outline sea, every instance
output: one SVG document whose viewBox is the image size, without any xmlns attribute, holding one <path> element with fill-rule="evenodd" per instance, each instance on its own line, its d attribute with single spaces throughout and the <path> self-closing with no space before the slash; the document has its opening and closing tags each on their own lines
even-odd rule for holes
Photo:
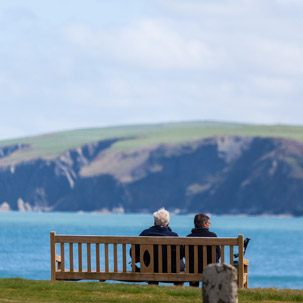
<svg viewBox="0 0 303 303">
<path fill-rule="evenodd" d="M 90 213 L 28 212 L 0 212 L 0 278 L 19 278 L 39 280 L 50 280 L 51 276 L 50 269 L 50 232 L 54 230 L 57 234 L 76 235 L 115 235 L 136 236 L 143 230 L 153 225 L 153 214 L 112 214 Z M 303 289 L 303 255 L 302 251 L 303 229 L 303 217 L 241 216 L 212 216 L 211 217 L 211 230 L 221 237 L 237 237 L 239 233 L 251 239 L 246 250 L 245 256 L 249 261 L 249 288 L 262 288 L 273 287 L 280 289 L 286 288 L 297 289 Z M 194 215 L 179 215 L 171 215 L 170 227 L 181 236 L 185 236 L 190 233 L 193 223 Z"/>
</svg>

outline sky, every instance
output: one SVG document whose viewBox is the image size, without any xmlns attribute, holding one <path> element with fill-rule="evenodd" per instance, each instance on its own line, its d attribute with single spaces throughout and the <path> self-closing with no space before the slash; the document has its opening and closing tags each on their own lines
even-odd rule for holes
<svg viewBox="0 0 303 303">
<path fill-rule="evenodd" d="M 206 120 L 260 124 L 280 124 L 303 125 L 303 0 L 112 0 L 11 0 L 0 2 L 0 140 L 29 136 L 57 131 L 84 128 L 147 123 Z"/>
</svg>

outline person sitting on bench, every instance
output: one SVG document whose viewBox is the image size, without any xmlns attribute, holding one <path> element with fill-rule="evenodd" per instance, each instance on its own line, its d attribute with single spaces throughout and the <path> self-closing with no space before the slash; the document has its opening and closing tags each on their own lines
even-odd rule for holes
<svg viewBox="0 0 303 303">
<path fill-rule="evenodd" d="M 214 233 L 209 231 L 210 223 L 211 225 L 209 216 L 203 214 L 197 214 L 194 219 L 194 222 L 195 228 L 192 229 L 191 234 L 187 235 L 187 237 L 216 237 L 218 236 Z M 189 246 L 189 271 L 190 273 L 194 273 L 194 248 L 193 246 Z M 201 273 L 203 272 L 203 246 L 198 246 L 198 272 Z M 211 246 L 207 246 L 207 264 L 213 263 L 212 262 L 212 251 Z M 216 246 L 216 262 L 219 262 L 221 252 L 219 246 Z M 192 283 L 189 284 L 192 286 L 198 286 L 196 282 Z M 187 263 L 186 266 L 188 266 Z"/>
<path fill-rule="evenodd" d="M 149 228 L 142 231 L 139 236 L 159 236 L 174 237 L 178 237 L 177 233 L 173 232 L 169 226 L 170 217 L 169 212 L 164 208 L 162 208 L 157 211 L 153 213 L 154 221 L 154 225 Z M 167 246 L 162 244 L 162 272 L 167 274 L 167 266 L 168 268 L 167 259 Z M 171 246 L 171 272 L 176 274 L 176 246 Z M 158 262 L 158 245 L 154 245 L 153 249 L 154 259 L 154 272 L 159 273 Z M 180 260 L 177 261 L 180 262 L 180 271 L 184 271 L 185 266 L 183 261 L 184 253 L 184 247 L 180 245 Z M 135 245 L 135 253 L 136 263 L 140 261 L 140 245 Z M 146 267 L 150 262 L 150 258 L 149 254 L 144 255 L 144 263 Z"/>
</svg>

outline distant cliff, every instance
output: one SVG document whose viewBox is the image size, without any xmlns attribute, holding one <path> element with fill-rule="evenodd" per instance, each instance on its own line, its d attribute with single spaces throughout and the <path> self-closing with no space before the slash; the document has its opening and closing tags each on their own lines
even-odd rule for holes
<svg viewBox="0 0 303 303">
<path fill-rule="evenodd" d="M 170 210 L 177 210 L 182 213 L 207 212 L 218 214 L 282 214 L 303 215 L 303 143 L 289 139 L 227 136 L 216 136 L 179 144 L 158 144 L 126 150 L 110 148 L 121 139 L 103 140 L 67 150 L 56 157 L 50 159 L 33 156 L 25 161 L 3 161 L 14 153 L 21 153 L 29 147 L 25 144 L 4 146 L 0 147 L 0 209 L 47 211 L 105 211 L 150 212 L 160 207 L 164 206 Z"/>
</svg>

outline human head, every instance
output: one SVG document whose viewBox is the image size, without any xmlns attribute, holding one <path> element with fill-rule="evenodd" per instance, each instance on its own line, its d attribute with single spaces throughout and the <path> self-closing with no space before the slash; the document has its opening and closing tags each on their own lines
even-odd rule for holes
<svg viewBox="0 0 303 303">
<path fill-rule="evenodd" d="M 153 213 L 154 219 L 154 224 L 158 226 L 168 226 L 170 218 L 169 213 L 165 208 L 162 208 L 157 211 Z"/>
<path fill-rule="evenodd" d="M 210 223 L 210 219 L 209 216 L 208 216 L 204 214 L 197 214 L 194 219 L 194 222 L 195 228 L 199 228 L 206 227 L 208 228 Z"/>
</svg>

